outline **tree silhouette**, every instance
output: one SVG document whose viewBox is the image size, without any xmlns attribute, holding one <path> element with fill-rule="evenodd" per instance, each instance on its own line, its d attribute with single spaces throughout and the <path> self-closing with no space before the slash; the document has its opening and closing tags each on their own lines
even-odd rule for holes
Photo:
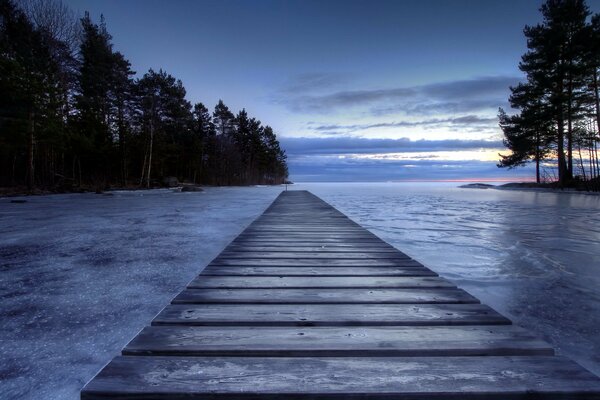
<svg viewBox="0 0 600 400">
<path fill-rule="evenodd" d="M 186 91 L 181 81 L 161 69 L 157 72 L 151 69 L 138 80 L 134 80 L 130 62 L 124 55 L 113 50 L 112 39 L 103 17 L 96 25 L 87 12 L 76 24 L 71 11 L 56 0 L 23 0 L 17 5 L 11 0 L 0 0 L 0 186 L 27 185 L 32 192 L 35 186 L 51 190 L 103 189 L 111 185 L 149 187 L 159 183 L 161 178 L 175 176 L 181 181 L 210 184 L 238 184 L 281 183 L 287 176 L 287 170 L 274 133 L 272 137 L 278 146 L 264 144 L 263 137 L 265 129 L 257 119 L 250 117 L 243 109 L 237 116 L 220 100 L 212 113 L 200 102 L 193 107 L 186 98 Z M 278 162 L 264 164 L 261 160 L 267 155 Z"/>
</svg>

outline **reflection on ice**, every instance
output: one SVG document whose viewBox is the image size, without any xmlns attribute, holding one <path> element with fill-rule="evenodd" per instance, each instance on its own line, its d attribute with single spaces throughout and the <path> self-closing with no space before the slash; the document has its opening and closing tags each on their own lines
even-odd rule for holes
<svg viewBox="0 0 600 400">
<path fill-rule="evenodd" d="M 570 356 L 595 373 L 600 374 L 600 250 L 600 196 L 571 193 L 553 193 L 526 191 L 459 189 L 456 184 L 432 183 L 331 184 L 297 184 L 296 189 L 309 189 L 387 241 L 476 296 L 514 321 L 536 332 L 554 345 L 560 353 Z"/>
<path fill-rule="evenodd" d="M 78 390 L 177 294 L 208 262 L 274 199 L 282 187 L 256 187 L 252 188 L 213 188 L 201 193 L 175 193 L 168 190 L 114 193 L 108 196 L 91 194 L 31 197 L 23 204 L 10 203 L 10 199 L 0 199 L 0 360 L 0 392 L 2 399 L 78 399 Z M 510 318 L 552 342 L 562 352 L 600 375 L 600 197 L 572 194 L 460 189 L 444 184 L 343 184 L 299 184 L 289 189 L 309 189 L 393 245 L 440 273 Z"/>
<path fill-rule="evenodd" d="M 281 187 L 265 188 L 214 188 L 201 193 L 175 193 L 169 190 L 156 190 L 135 192 L 119 191 L 109 195 L 83 194 L 28 197 L 26 203 L 16 204 L 5 198 L 0 200 L 0 358 L 0 399 L 78 399 L 81 387 L 157 314 L 185 285 L 276 197 Z"/>
</svg>

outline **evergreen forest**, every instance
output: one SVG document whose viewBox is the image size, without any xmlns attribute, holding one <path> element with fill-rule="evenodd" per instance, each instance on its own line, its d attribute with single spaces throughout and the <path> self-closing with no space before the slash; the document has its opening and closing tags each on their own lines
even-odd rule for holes
<svg viewBox="0 0 600 400">
<path fill-rule="evenodd" d="M 251 116 L 243 109 L 235 114 L 222 100 L 211 110 L 201 103 L 193 104 L 186 99 L 186 90 L 181 81 L 162 69 L 153 69 L 138 75 L 125 55 L 114 49 L 104 18 L 95 23 L 87 12 L 81 19 L 59 0 L 0 0 L 0 187 L 22 188 L 26 191 L 43 190 L 50 191 L 95 190 L 99 191 L 112 187 L 159 187 L 167 177 L 174 177 L 182 182 L 215 185 L 279 184 L 287 179 L 286 156 L 272 128 Z"/>
</svg>

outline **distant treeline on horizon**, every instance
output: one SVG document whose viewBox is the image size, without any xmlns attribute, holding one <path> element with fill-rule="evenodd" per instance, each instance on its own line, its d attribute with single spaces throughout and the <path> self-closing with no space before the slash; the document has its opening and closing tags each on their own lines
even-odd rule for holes
<svg viewBox="0 0 600 400">
<path fill-rule="evenodd" d="M 114 50 L 103 17 L 97 25 L 87 13 L 80 19 L 59 0 L 22 0 L 18 4 L 11 0 L 0 0 L 0 186 L 22 186 L 61 190 L 89 187 L 101 190 L 110 186 L 156 186 L 165 177 L 173 176 L 183 181 L 216 185 L 251 184 L 275 184 L 284 182 L 288 174 L 285 152 L 281 148 L 272 128 L 251 117 L 243 109 L 235 115 L 221 100 L 211 113 L 202 103 L 192 104 L 185 99 L 186 91 L 181 81 L 162 70 L 150 70 L 136 80 L 130 63 L 123 54 Z"/>
<path fill-rule="evenodd" d="M 543 17 L 542 23 L 534 26 L 526 26 L 524 30 L 528 50 L 522 57 L 519 67 L 526 75 L 526 81 L 511 89 L 510 106 L 519 112 L 510 116 L 501 108 L 499 112 L 499 121 L 505 137 L 504 143 L 513 153 L 502 157 L 498 166 L 513 168 L 533 161 L 536 166 L 536 179 L 538 183 L 543 180 L 557 181 L 560 186 L 577 186 L 590 190 L 600 190 L 600 164 L 597 145 L 600 141 L 600 14 L 591 15 L 585 0 L 547 0 L 540 9 Z M 543 177 L 540 166 L 546 163 L 556 166 L 549 171 L 556 171 L 554 175 Z"/>
</svg>

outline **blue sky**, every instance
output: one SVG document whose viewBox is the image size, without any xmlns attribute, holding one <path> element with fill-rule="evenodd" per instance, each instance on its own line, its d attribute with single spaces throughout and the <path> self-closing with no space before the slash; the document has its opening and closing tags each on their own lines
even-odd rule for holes
<svg viewBox="0 0 600 400">
<path fill-rule="evenodd" d="M 191 102 L 202 102 L 210 108 L 221 98 L 234 112 L 244 107 L 248 112 L 274 128 L 288 154 L 292 180 L 355 180 L 520 179 L 533 175 L 530 168 L 508 171 L 498 169 L 495 165 L 502 147 L 496 116 L 498 107 L 507 107 L 508 87 L 521 79 L 518 63 L 527 46 L 521 30 L 525 25 L 538 23 L 541 1 L 511 0 L 329 1 L 274 1 L 252 0 L 240 1 L 64 0 L 81 15 L 87 9 L 95 20 L 104 15 L 116 49 L 124 53 L 140 76 L 150 68 L 162 68 L 183 81 Z M 592 12 L 600 12 L 600 0 L 587 0 Z"/>
</svg>

